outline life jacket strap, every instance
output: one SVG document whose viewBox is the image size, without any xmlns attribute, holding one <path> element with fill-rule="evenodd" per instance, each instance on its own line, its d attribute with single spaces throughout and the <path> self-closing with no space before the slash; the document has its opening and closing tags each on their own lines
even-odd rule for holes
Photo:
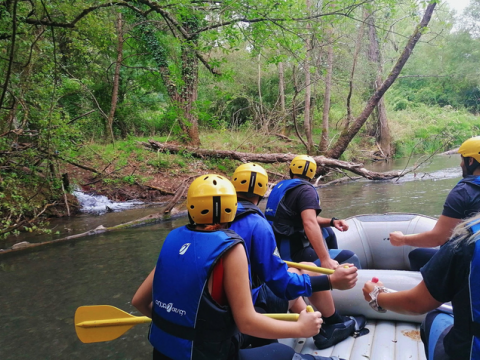
<svg viewBox="0 0 480 360">
<path fill-rule="evenodd" d="M 191 341 L 195 340 L 196 332 L 194 328 L 188 327 L 171 322 L 163 318 L 154 311 L 152 313 L 152 321 L 155 326 L 167 333 L 173 336 L 187 340 Z"/>
<path fill-rule="evenodd" d="M 471 323 L 471 332 L 473 335 L 474 336 L 480 339 L 480 323 L 473 321 Z"/>
</svg>

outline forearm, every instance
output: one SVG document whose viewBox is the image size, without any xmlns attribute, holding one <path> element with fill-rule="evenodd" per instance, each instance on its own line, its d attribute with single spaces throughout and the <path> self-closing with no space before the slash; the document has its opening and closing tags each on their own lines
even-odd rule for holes
<svg viewBox="0 0 480 360">
<path fill-rule="evenodd" d="M 155 267 L 139 288 L 135 294 L 132 300 L 132 305 L 139 311 L 144 315 L 148 317 L 152 317 L 152 296 L 153 282 Z"/>
<path fill-rule="evenodd" d="M 379 293 L 377 297 L 377 302 L 379 306 L 387 310 L 403 314 L 415 315 L 424 314 L 440 306 L 442 303 L 434 299 L 428 291 L 423 281 L 415 287 L 409 290 L 402 291 L 391 293 Z"/>
<path fill-rule="evenodd" d="M 377 298 L 377 301 L 380 307 L 387 310 L 402 314 L 411 315 L 415 315 L 424 314 L 419 309 L 418 304 L 415 300 L 408 297 L 404 296 L 404 292 L 398 292 L 394 293 L 380 293 Z"/>
<path fill-rule="evenodd" d="M 442 245 L 448 240 L 451 235 L 451 232 L 440 233 L 433 231 L 428 231 L 423 233 L 413 234 L 404 235 L 404 241 L 405 245 L 417 247 L 434 247 Z"/>
<path fill-rule="evenodd" d="M 247 316 L 240 320 L 235 319 L 240 332 L 246 334 L 256 337 L 268 339 L 295 338 L 305 336 L 301 328 L 297 322 L 283 321 L 275 320 L 267 317 L 259 313 L 253 312 L 251 316 Z"/>
<path fill-rule="evenodd" d="M 328 250 L 325 245 L 321 231 L 317 224 L 312 225 L 308 223 L 304 229 L 307 237 L 315 252 L 320 260 L 320 261 L 324 261 L 330 259 L 329 255 Z"/>
<path fill-rule="evenodd" d="M 331 223 L 331 218 L 325 218 L 318 216 L 317 217 L 317 222 L 319 226 L 323 228 L 323 227 L 327 227 L 331 226 L 330 221 Z"/>
</svg>

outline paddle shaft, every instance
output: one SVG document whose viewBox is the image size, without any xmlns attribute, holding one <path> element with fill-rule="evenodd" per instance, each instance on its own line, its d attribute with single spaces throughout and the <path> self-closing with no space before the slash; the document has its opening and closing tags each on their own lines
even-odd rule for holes
<svg viewBox="0 0 480 360">
<path fill-rule="evenodd" d="M 285 261 L 286 264 L 290 267 L 298 268 L 299 269 L 308 270 L 314 272 L 328 275 L 334 273 L 334 270 L 320 267 L 303 264 L 298 263 L 289 261 Z"/>
<path fill-rule="evenodd" d="M 76 324 L 76 326 L 87 328 L 96 327 L 112 326 L 135 325 L 145 323 L 150 323 L 151 319 L 145 316 L 141 317 L 123 318 L 114 319 L 84 321 L 80 323 Z"/>
</svg>

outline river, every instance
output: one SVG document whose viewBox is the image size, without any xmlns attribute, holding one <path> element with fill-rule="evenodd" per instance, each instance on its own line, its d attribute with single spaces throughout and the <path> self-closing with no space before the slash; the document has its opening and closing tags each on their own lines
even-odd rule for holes
<svg viewBox="0 0 480 360">
<path fill-rule="evenodd" d="M 19 255 L 0 258 L 0 360 L 13 359 L 150 359 L 152 350 L 147 338 L 148 325 L 137 325 L 120 338 L 109 342 L 90 344 L 83 344 L 77 338 L 74 327 L 74 313 L 78 306 L 106 304 L 112 305 L 139 316 L 130 302 L 135 291 L 154 266 L 164 239 L 171 229 L 185 224 L 188 219 L 183 218 L 159 224 L 113 232 L 77 240 L 69 243 Z M 363 180 L 319 188 L 323 216 L 344 218 L 358 214 L 394 212 L 412 212 L 439 217 L 444 201 L 448 193 L 461 178 L 460 156 L 437 156 L 417 170 L 416 174 L 409 174 L 399 180 L 389 181 L 369 181 Z M 72 220 L 61 220 L 51 223 L 61 234 L 82 232 L 102 224 L 108 226 L 141 217 L 157 210 L 152 207 L 99 216 L 83 215 Z M 371 170 L 382 171 L 404 168 L 422 160 L 416 159 L 399 159 L 389 164 L 383 163 L 366 166 Z M 22 235 L 21 241 L 37 242 L 44 237 Z"/>
</svg>

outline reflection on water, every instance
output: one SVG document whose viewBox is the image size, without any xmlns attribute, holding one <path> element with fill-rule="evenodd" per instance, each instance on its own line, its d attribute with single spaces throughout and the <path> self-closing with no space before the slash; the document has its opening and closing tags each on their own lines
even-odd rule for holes
<svg viewBox="0 0 480 360">
<path fill-rule="evenodd" d="M 0 359 L 151 359 L 151 347 L 147 339 L 148 325 L 136 325 L 119 339 L 104 343 L 82 344 L 75 335 L 73 320 L 75 310 L 78 306 L 108 304 L 139 315 L 130 304 L 132 296 L 145 277 L 153 268 L 164 238 L 171 229 L 185 224 L 187 220 L 183 218 L 178 220 L 152 226 L 125 230 L 87 238 L 36 252 L 0 259 Z M 319 189 L 324 217 L 347 217 L 357 214 L 395 212 L 414 212 L 437 217 L 441 212 L 445 197 L 461 176 L 458 157 L 442 157 L 435 158 L 416 173 L 396 181 L 359 181 Z M 77 219 L 57 223 L 58 228 L 64 227 L 75 228 L 74 233 L 93 228 L 101 224 L 108 225 L 146 216 L 137 212 L 108 214 L 102 217 L 83 216 Z M 375 171 L 385 171 L 405 168 L 405 160 L 390 164 L 376 164 L 368 167 Z M 22 240 L 33 241 L 27 238 Z"/>
</svg>

